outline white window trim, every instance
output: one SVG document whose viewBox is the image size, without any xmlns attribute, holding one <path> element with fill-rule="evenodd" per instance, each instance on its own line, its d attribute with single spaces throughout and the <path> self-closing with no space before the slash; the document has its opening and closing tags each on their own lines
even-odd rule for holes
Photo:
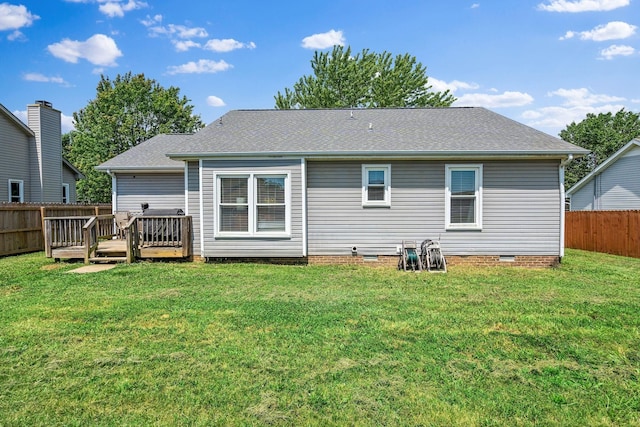
<svg viewBox="0 0 640 427">
<path fill-rule="evenodd" d="M 19 184 L 19 188 L 20 192 L 19 197 L 20 199 L 18 203 L 24 203 L 24 180 L 10 179 L 8 181 L 8 200 L 9 202 L 13 202 L 12 198 L 11 185 L 15 183 Z"/>
<path fill-rule="evenodd" d="M 445 164 L 445 228 L 448 230 L 482 230 L 483 193 L 483 164 Z M 475 218 L 474 223 L 451 223 L 451 171 L 475 171 Z"/>
<path fill-rule="evenodd" d="M 291 238 L 291 175 L 289 171 L 266 171 L 264 172 L 232 172 L 214 173 L 214 183 L 216 190 L 216 194 L 214 204 L 214 238 Z M 261 231 L 257 231 L 256 210 L 256 196 L 257 188 L 255 183 L 257 178 L 264 177 L 285 177 L 285 231 L 269 232 Z M 228 177 L 233 178 L 245 177 L 249 180 L 248 187 L 248 218 L 249 224 L 247 232 L 230 232 L 220 231 L 219 224 L 221 186 L 220 179 Z"/>
<path fill-rule="evenodd" d="M 391 207 L 391 164 L 362 164 L 362 207 Z M 372 201 L 368 200 L 368 170 L 382 170 L 384 173 L 384 200 L 378 201 Z"/>
<path fill-rule="evenodd" d="M 70 185 L 67 183 L 62 183 L 63 192 L 62 193 L 63 198 L 62 201 L 63 203 L 67 204 L 71 203 L 70 196 Z M 64 200 L 65 193 L 66 191 L 66 200 Z"/>
</svg>

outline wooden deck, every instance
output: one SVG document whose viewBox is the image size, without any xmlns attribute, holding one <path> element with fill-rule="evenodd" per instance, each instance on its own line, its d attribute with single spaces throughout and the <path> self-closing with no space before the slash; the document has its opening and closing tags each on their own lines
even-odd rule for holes
<svg viewBox="0 0 640 427">
<path fill-rule="evenodd" d="M 45 218 L 45 248 L 47 257 L 58 259 L 83 259 L 86 263 L 109 262 L 132 262 L 137 259 L 154 258 L 190 258 L 192 254 L 192 222 L 190 216 L 134 216 L 123 222 L 119 217 L 120 224 L 116 224 L 116 219 L 113 214 L 90 217 Z"/>
</svg>

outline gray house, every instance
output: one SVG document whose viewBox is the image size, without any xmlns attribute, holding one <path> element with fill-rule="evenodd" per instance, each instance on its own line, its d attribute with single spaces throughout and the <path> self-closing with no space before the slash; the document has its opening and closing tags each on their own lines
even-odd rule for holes
<svg viewBox="0 0 640 427">
<path fill-rule="evenodd" d="M 0 202 L 32 202 L 71 203 L 76 202 L 76 181 L 83 178 L 83 174 L 62 156 L 61 124 L 61 113 L 53 108 L 49 102 L 39 101 L 27 106 L 28 124 L 27 126 L 0 103 Z"/>
<path fill-rule="evenodd" d="M 585 210 L 635 210 L 640 209 L 640 139 L 633 139 L 567 191 L 567 196 L 570 200 L 570 210 L 574 211 Z"/>
<path fill-rule="evenodd" d="M 396 262 L 402 240 L 439 239 L 449 263 L 499 264 L 545 266 L 556 264 L 563 255 L 564 187 L 564 165 L 574 156 L 585 155 L 587 151 L 482 108 L 302 110 L 242 110 L 229 112 L 194 135 L 159 135 L 98 166 L 113 177 L 113 210 L 139 211 L 141 202 L 153 208 L 180 208 L 194 219 L 194 252 L 204 258 L 274 258 L 299 259 L 312 263 Z"/>
</svg>

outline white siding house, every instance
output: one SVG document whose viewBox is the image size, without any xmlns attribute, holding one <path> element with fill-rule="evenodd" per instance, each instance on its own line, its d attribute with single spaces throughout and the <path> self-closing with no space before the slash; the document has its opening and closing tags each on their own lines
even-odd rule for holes
<svg viewBox="0 0 640 427">
<path fill-rule="evenodd" d="M 567 196 L 570 200 L 570 207 L 571 211 L 586 210 L 635 210 L 640 209 L 640 139 L 634 139 L 611 156 L 589 174 L 567 191 Z"/>
<path fill-rule="evenodd" d="M 110 173 L 114 181 L 113 209 L 134 209 L 147 197 L 158 208 L 180 208 L 193 217 L 194 252 L 204 258 L 284 258 L 320 262 L 344 262 L 395 261 L 402 240 L 440 239 L 445 255 L 459 262 L 498 263 L 505 259 L 514 265 L 554 265 L 563 255 L 564 186 L 563 167 L 570 157 L 585 155 L 587 151 L 482 108 L 429 108 L 423 109 L 314 110 L 239 110 L 230 112 L 194 135 L 159 135 L 100 165 L 98 169 Z M 174 190 L 182 183 L 182 199 Z M 145 173 L 153 182 L 139 178 Z"/>
</svg>

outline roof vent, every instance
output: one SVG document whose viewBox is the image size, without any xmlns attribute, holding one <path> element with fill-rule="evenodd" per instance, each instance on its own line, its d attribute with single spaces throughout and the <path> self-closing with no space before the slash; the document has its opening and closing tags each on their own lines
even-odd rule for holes
<svg viewBox="0 0 640 427">
<path fill-rule="evenodd" d="M 370 132 L 373 131 L 373 125 L 370 121 L 368 129 Z"/>
<path fill-rule="evenodd" d="M 220 117 L 218 122 L 217 125 L 218 126 L 222 126 L 223 124 L 223 119 L 224 118 Z"/>
<path fill-rule="evenodd" d="M 353 110 L 351 110 L 350 113 L 350 119 L 354 119 L 355 118 L 353 112 Z"/>
<path fill-rule="evenodd" d="M 45 107 L 52 108 L 52 103 L 48 101 L 44 100 L 36 100 L 35 103 Z"/>
</svg>

